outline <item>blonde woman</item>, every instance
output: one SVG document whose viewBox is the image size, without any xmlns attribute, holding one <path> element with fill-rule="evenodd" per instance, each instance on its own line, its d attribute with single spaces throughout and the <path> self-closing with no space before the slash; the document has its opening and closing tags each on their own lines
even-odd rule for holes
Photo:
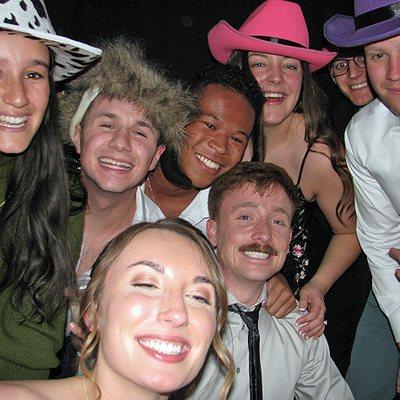
<svg viewBox="0 0 400 400">
<path fill-rule="evenodd" d="M 81 325 L 84 335 L 79 364 L 84 375 L 66 379 L 50 381 L 23 381 L 16 383 L 6 383 L 0 386 L 0 399 L 82 399 L 86 400 L 133 399 L 166 399 L 177 390 L 183 388 L 190 390 L 189 386 L 200 370 L 211 347 L 227 371 L 227 378 L 218 398 L 225 399 L 232 380 L 233 366 L 230 356 L 222 345 L 220 334 L 225 322 L 227 305 L 226 292 L 215 256 L 206 239 L 188 223 L 179 219 L 168 219 L 153 223 L 143 223 L 132 226 L 122 233 L 108 245 L 95 263 L 93 275 L 83 299 Z"/>
</svg>

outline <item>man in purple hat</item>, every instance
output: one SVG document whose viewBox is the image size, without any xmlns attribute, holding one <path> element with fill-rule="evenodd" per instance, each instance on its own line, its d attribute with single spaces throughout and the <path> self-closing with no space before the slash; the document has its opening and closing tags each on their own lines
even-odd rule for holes
<svg viewBox="0 0 400 400">
<path fill-rule="evenodd" d="M 392 399 L 395 391 L 395 381 L 399 358 L 398 351 L 394 344 L 387 322 L 376 301 L 388 318 L 396 342 L 400 344 L 400 289 L 398 281 L 394 277 L 394 272 L 398 264 L 389 255 L 389 247 L 400 248 L 400 192 L 398 188 L 400 175 L 400 2 L 387 0 L 354 0 L 355 18 L 337 14 L 325 23 L 325 37 L 334 45 L 342 47 L 364 46 L 367 70 L 372 85 L 378 98 L 366 106 L 355 115 L 346 129 L 345 137 L 347 153 L 347 161 L 354 180 L 357 218 L 357 234 L 364 251 L 367 255 L 373 278 L 373 292 L 368 301 L 359 325 L 347 378 L 357 400 Z"/>
</svg>

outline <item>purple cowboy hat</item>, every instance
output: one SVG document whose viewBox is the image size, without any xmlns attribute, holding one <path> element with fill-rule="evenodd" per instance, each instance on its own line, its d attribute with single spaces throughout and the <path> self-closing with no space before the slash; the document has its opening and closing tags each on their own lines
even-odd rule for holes
<svg viewBox="0 0 400 400">
<path fill-rule="evenodd" d="M 386 0 L 354 0 L 354 5 L 355 17 L 338 14 L 329 19 L 324 26 L 324 34 L 326 39 L 333 44 L 339 47 L 351 47 L 363 45 L 371 43 L 395 36 L 400 34 L 400 1 Z"/>
</svg>

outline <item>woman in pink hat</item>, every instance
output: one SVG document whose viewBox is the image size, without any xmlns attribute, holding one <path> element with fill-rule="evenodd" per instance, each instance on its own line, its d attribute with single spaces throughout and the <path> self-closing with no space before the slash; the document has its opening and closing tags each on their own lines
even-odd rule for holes
<svg viewBox="0 0 400 400">
<path fill-rule="evenodd" d="M 265 101 L 263 110 L 264 160 L 285 168 L 296 184 L 298 192 L 297 226 L 293 234 L 292 247 L 286 262 L 287 275 L 292 288 L 300 294 L 300 308 L 310 312 L 298 321 L 307 327 L 306 337 L 321 334 L 324 328 L 321 322 L 325 313 L 324 296 L 332 285 L 354 261 L 361 252 L 356 238 L 352 183 L 345 163 L 343 147 L 331 128 L 324 107 L 327 99 L 314 82 L 310 73 L 325 66 L 334 58 L 336 53 L 310 49 L 308 31 L 301 8 L 295 3 L 282 0 L 267 0 L 254 11 L 238 31 L 224 21 L 220 21 L 209 33 L 208 38 L 212 54 L 221 63 L 236 63 L 252 72 L 264 93 Z M 332 228 L 333 236 L 320 265 L 312 265 L 308 252 L 313 243 L 307 231 L 307 226 L 315 204 L 319 206 Z"/>
</svg>

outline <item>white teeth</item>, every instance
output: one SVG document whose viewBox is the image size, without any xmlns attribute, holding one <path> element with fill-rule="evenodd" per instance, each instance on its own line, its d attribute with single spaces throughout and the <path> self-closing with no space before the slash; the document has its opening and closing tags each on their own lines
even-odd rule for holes
<svg viewBox="0 0 400 400">
<path fill-rule="evenodd" d="M 280 93 L 266 92 L 268 93 L 264 93 L 264 97 L 269 98 L 282 98 L 284 94 Z"/>
<path fill-rule="evenodd" d="M 180 354 L 184 351 L 185 345 L 177 343 L 158 340 L 148 339 L 139 339 L 140 344 L 148 348 L 157 351 L 155 352 L 171 355 L 175 355 Z"/>
<path fill-rule="evenodd" d="M 219 168 L 220 166 L 221 165 L 209 159 L 204 156 L 197 154 L 196 153 L 196 157 L 204 164 L 208 167 L 215 170 Z"/>
<path fill-rule="evenodd" d="M 100 158 L 100 160 L 101 164 L 106 164 L 107 166 L 108 167 L 112 169 L 124 170 L 128 170 L 132 169 L 132 165 L 128 163 L 122 162 L 105 157 Z"/>
<path fill-rule="evenodd" d="M 349 86 L 353 89 L 358 89 L 363 88 L 367 86 L 367 82 L 361 82 L 363 83 L 352 85 Z"/>
<path fill-rule="evenodd" d="M 2 115 L 0 115 L 0 125 L 9 128 L 19 128 L 23 127 L 25 123 L 28 119 L 28 117 L 17 117 Z"/>
<path fill-rule="evenodd" d="M 244 251 L 244 254 L 249 257 L 254 258 L 260 259 L 264 259 L 268 258 L 269 254 L 261 252 L 253 251 Z"/>
</svg>

